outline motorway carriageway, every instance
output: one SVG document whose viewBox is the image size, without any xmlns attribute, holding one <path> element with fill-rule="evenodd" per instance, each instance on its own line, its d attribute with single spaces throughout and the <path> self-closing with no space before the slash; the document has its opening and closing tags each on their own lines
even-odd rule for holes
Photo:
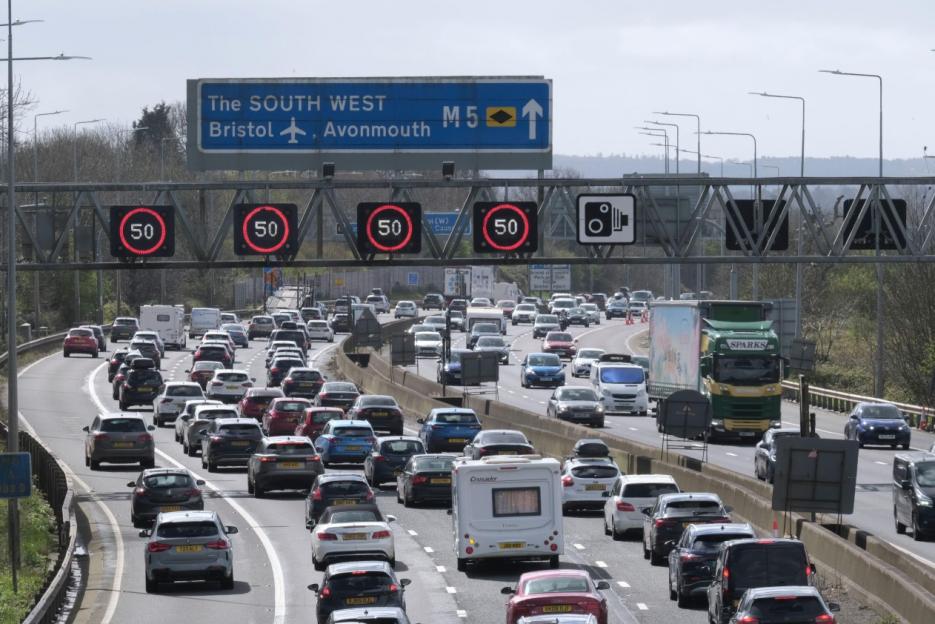
<svg viewBox="0 0 935 624">
<path fill-rule="evenodd" d="M 859 456 L 855 513 L 844 517 L 844 521 L 870 532 L 935 568 L 935 541 L 915 542 L 910 534 L 896 535 L 892 511 L 892 457 L 899 451 L 884 447 L 866 447 L 860 450 Z M 516 326 L 508 325 L 506 340 L 511 343 L 510 364 L 500 366 L 499 400 L 545 416 L 547 403 L 553 389 L 521 388 L 519 364 L 526 353 L 541 351 L 541 339 L 532 339 L 532 325 L 521 324 Z M 600 324 L 587 328 L 572 326 L 567 330 L 578 338 L 577 348 L 601 348 L 612 353 L 646 353 L 640 346 L 650 325 L 638 322 L 628 326 L 622 319 L 602 320 Z M 651 411 L 649 417 L 618 415 L 606 416 L 604 431 L 658 448 L 663 444 Z M 754 445 L 748 443 L 743 445 L 712 443 L 708 447 L 708 461 L 744 475 L 753 476 Z M 847 415 L 813 408 L 816 413 L 816 430 L 823 438 L 842 439 Z M 799 405 L 785 400 L 782 405 L 783 427 L 799 427 Z M 935 439 L 932 434 L 913 429 L 911 447 L 916 450 L 928 450 Z M 436 380 L 436 362 L 423 358 L 417 368 L 422 376 Z M 591 385 L 588 379 L 571 377 L 570 363 L 566 368 L 566 385 Z M 452 348 L 464 348 L 466 334 L 456 333 L 452 340 Z M 702 458 L 700 450 L 678 449 L 671 452 Z M 835 522 L 835 517 L 824 515 L 822 521 Z"/>
<path fill-rule="evenodd" d="M 34 431 L 71 470 L 81 511 L 90 524 L 88 587 L 79 604 L 75 622 L 99 624 L 190 622 L 205 624 L 314 622 L 315 595 L 305 587 L 322 579 L 311 565 L 308 534 L 304 527 L 304 494 L 274 493 L 259 501 L 246 492 L 245 469 L 229 467 L 211 475 L 201 468 L 200 458 L 185 457 L 169 426 L 155 430 L 158 467 L 183 466 L 205 481 L 206 508 L 216 510 L 226 524 L 237 525 L 241 532 L 233 537 L 236 587 L 228 592 L 213 584 L 179 584 L 155 594 L 144 593 L 143 540 L 128 519 L 131 489 L 125 485 L 140 473 L 137 466 L 104 464 L 102 470 L 92 471 L 84 466 L 82 427 L 90 424 L 98 410 L 117 411 L 106 376 L 106 358 L 64 357 L 59 351 L 24 368 L 20 375 L 20 406 L 25 428 Z M 413 579 L 405 595 L 411 621 L 426 624 L 503 622 L 505 598 L 498 592 L 502 586 L 514 583 L 523 571 L 545 569 L 541 564 L 484 567 L 467 575 L 456 571 L 450 520 L 443 507 L 405 508 L 396 502 L 395 491 L 388 483 L 378 492 L 378 503 L 384 513 L 396 515 L 399 521 L 391 525 L 395 532 L 398 576 Z M 703 622 L 706 616 L 701 604 L 683 611 L 668 599 L 665 567 L 652 567 L 643 560 L 638 540 L 614 542 L 603 534 L 600 515 L 566 516 L 566 544 L 561 566 L 587 569 L 597 579 L 609 580 L 612 588 L 606 592 L 612 623 Z M 265 381 L 263 341 L 253 341 L 250 348 L 237 350 L 237 367 L 247 368 L 261 386 Z M 161 367 L 166 381 L 184 379 L 191 353 L 168 351 Z M 325 366 L 336 344 L 314 343 L 310 365 Z"/>
</svg>

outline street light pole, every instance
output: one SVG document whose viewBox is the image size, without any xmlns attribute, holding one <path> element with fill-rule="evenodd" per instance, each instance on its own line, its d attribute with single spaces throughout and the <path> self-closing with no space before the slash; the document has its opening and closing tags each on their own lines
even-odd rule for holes
<svg viewBox="0 0 935 624">
<path fill-rule="evenodd" d="M 667 131 L 660 128 L 657 128 L 645 126 L 634 126 L 635 129 L 641 130 L 640 134 L 643 134 L 648 136 L 663 137 L 665 144 L 665 156 L 664 171 L 665 175 L 669 175 L 669 147 L 670 143 Z"/>
<path fill-rule="evenodd" d="M 56 115 L 68 112 L 65 110 L 56 110 L 56 111 L 34 114 L 33 150 L 34 178 L 34 182 L 38 184 L 38 136 L 37 123 L 38 117 Z M 37 331 L 41 324 L 40 316 L 41 312 L 40 297 L 40 286 L 38 272 L 34 272 L 33 279 L 34 321 Z M 39 194 L 37 189 L 34 195 L 34 203 L 35 217 L 38 221 L 39 201 Z M 38 249 L 34 247 L 34 259 L 38 261 Z"/>
<path fill-rule="evenodd" d="M 701 133 L 700 116 L 696 114 L 680 113 L 676 113 L 665 111 L 661 112 L 657 111 L 653 113 L 655 114 L 668 116 L 691 117 L 696 120 L 696 133 L 697 145 L 695 153 L 698 155 L 697 164 L 697 173 L 701 175 L 701 156 L 702 158 L 700 139 Z"/>
<path fill-rule="evenodd" d="M 99 118 L 97 119 L 74 122 L 73 154 L 74 182 L 77 184 L 79 180 L 78 159 L 78 126 L 81 125 L 97 123 L 104 120 Z M 81 301 L 80 292 L 80 272 L 76 269 L 74 273 L 75 303 L 75 322 L 80 324 L 82 320 L 80 306 Z M 78 243 L 78 229 L 80 222 L 80 209 L 75 211 L 74 230 L 73 238 L 74 240 L 74 258 L 76 262 L 79 260 Z M 78 194 L 76 193 L 75 201 L 78 202 Z"/>
<path fill-rule="evenodd" d="M 800 96 L 796 96 L 773 94 L 766 92 L 749 92 L 750 95 L 773 98 L 782 99 L 796 100 L 800 101 L 802 113 L 801 140 L 800 172 L 800 176 L 804 178 L 805 172 L 805 140 L 806 132 L 805 128 L 806 110 L 805 112 L 806 103 L 805 98 Z"/>
<path fill-rule="evenodd" d="M 875 381 L 874 385 L 876 397 L 883 398 L 885 388 L 884 367 L 884 335 L 883 326 L 884 304 L 883 282 L 884 276 L 884 268 L 882 263 L 876 263 L 877 290 L 876 297 L 876 336 Z M 818 72 L 841 76 L 872 78 L 878 80 L 879 90 L 879 143 L 878 174 L 881 179 L 883 175 L 883 81 L 881 75 L 865 73 L 845 72 L 838 70 L 820 70 Z M 882 202 L 877 195 L 877 202 L 878 208 L 876 219 L 876 254 L 879 255 L 879 248 L 880 232 L 879 228 L 880 218 L 879 213 L 882 208 Z"/>
<path fill-rule="evenodd" d="M 670 291 L 667 295 L 673 299 L 677 299 L 681 292 L 681 264 L 671 264 L 667 266 L 670 274 Z M 675 127 L 676 142 L 675 153 L 676 177 L 678 178 L 680 174 L 680 168 L 679 164 L 680 158 L 680 129 L 678 124 L 648 120 L 644 120 L 644 122 L 657 126 Z M 681 208 L 680 187 L 677 183 L 675 191 L 676 208 L 675 213 L 675 235 L 677 239 L 681 234 L 680 224 L 681 220 L 680 216 Z"/>
</svg>

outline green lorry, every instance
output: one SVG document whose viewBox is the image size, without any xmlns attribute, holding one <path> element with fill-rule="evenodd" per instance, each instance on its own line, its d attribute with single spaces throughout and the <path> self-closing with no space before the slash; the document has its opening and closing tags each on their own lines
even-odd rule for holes
<svg viewBox="0 0 935 624">
<path fill-rule="evenodd" d="M 708 439 L 725 440 L 758 440 L 768 428 L 780 426 L 782 363 L 779 340 L 767 317 L 771 304 L 759 301 L 689 301 L 655 302 L 651 305 L 649 397 L 658 401 L 679 390 L 695 390 L 709 398 L 712 408 L 712 420 Z"/>
</svg>

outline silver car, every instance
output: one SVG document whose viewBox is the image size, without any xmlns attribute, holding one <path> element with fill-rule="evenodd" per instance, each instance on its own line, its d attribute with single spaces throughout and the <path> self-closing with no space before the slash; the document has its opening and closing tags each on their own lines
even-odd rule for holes
<svg viewBox="0 0 935 624">
<path fill-rule="evenodd" d="M 587 313 L 590 323 L 593 323 L 599 325 L 601 324 L 601 311 L 597 304 L 591 303 L 582 303 L 579 307 Z"/>
<path fill-rule="evenodd" d="M 164 582 L 169 583 L 180 580 L 192 580 L 219 581 L 222 589 L 234 589 L 233 544 L 228 536 L 239 532 L 237 527 L 223 525 L 215 511 L 179 511 L 159 514 L 152 529 L 145 529 L 139 532 L 140 537 L 148 538 L 144 552 L 146 593 L 158 592 L 158 584 Z"/>
<path fill-rule="evenodd" d="M 155 464 L 154 454 L 155 450 L 154 439 L 150 432 L 155 430 L 154 426 L 147 426 L 142 417 L 134 413 L 111 413 L 97 415 L 90 426 L 85 426 L 82 430 L 87 433 L 85 441 L 85 465 L 94 470 L 100 469 L 101 462 L 116 463 L 139 463 L 142 468 L 153 468 Z"/>
<path fill-rule="evenodd" d="M 213 405 L 223 405 L 220 401 L 204 399 L 192 399 L 185 402 L 175 421 L 174 427 L 175 431 L 174 437 L 176 442 L 181 444 L 185 436 L 186 431 L 197 406 L 206 404 Z"/>
<path fill-rule="evenodd" d="M 555 389 L 547 404 L 547 417 L 559 419 L 600 428 L 604 426 L 605 418 L 604 408 L 599 396 L 593 388 L 577 386 L 562 386 Z"/>
<path fill-rule="evenodd" d="M 483 335 L 478 338 L 474 350 L 476 352 L 493 352 L 497 353 L 500 364 L 509 364 L 510 347 L 501 336 L 491 336 Z"/>
<path fill-rule="evenodd" d="M 158 427 L 165 422 L 173 422 L 184 407 L 187 401 L 200 399 L 204 398 L 204 393 L 200 385 L 196 382 L 178 381 L 170 381 L 165 384 L 163 391 L 154 401 L 153 424 Z"/>
</svg>

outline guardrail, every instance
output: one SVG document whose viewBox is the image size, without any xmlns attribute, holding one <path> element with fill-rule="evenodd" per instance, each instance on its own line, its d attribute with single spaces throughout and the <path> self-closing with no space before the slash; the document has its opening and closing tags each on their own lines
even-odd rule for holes
<svg viewBox="0 0 935 624">
<path fill-rule="evenodd" d="M 878 402 L 885 401 L 894 405 L 909 417 L 909 424 L 913 427 L 930 427 L 935 411 L 929 407 L 890 401 L 874 397 L 852 394 L 831 389 L 808 385 L 808 392 L 810 405 L 826 410 L 838 412 L 850 412 L 859 402 Z M 799 402 L 800 387 L 798 383 L 789 381 L 782 381 L 782 397 L 790 401 Z"/>
</svg>

